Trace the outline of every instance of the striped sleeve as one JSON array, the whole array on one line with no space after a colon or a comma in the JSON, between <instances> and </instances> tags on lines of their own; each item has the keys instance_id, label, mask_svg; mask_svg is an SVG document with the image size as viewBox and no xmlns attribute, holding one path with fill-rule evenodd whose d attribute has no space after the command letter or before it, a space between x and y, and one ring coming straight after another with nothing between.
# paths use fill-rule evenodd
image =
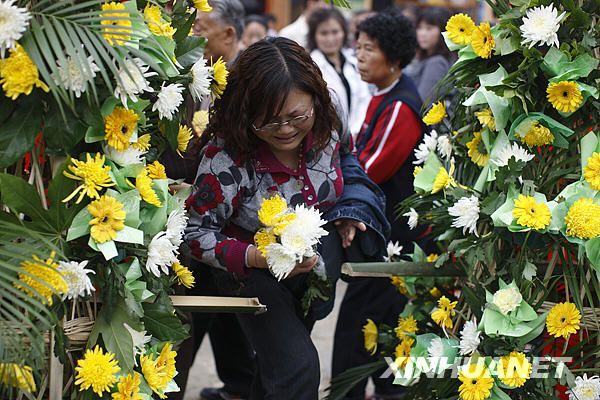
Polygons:
<instances>
[{"instance_id":1,"label":"striped sleeve","mask_svg":"<svg viewBox=\"0 0 600 400\"><path fill-rule=\"evenodd\" d=\"M417 117L410 107L397 100L388 106L377 121L370 139L359 156L359 160L370 178L378 184L386 181L392 177L410 156L421 136L421 125Z\"/></svg>"}]
</instances>

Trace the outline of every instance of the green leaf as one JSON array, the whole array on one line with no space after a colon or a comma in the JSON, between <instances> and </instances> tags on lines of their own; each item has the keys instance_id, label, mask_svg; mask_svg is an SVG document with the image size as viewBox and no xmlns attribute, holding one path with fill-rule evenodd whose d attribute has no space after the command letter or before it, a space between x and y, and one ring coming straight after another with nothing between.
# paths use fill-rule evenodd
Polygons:
<instances>
[{"instance_id":1,"label":"green leaf","mask_svg":"<svg viewBox=\"0 0 600 400\"><path fill-rule=\"evenodd\" d=\"M58 230L53 223L47 210L42 207L40 196L33 186L29 185L25 180L15 176L7 174L0 174L0 191L2 195L2 202L15 213L23 213L31 219L32 225L46 232L54 233Z\"/></svg>"},{"instance_id":2,"label":"green leaf","mask_svg":"<svg viewBox=\"0 0 600 400\"><path fill-rule=\"evenodd\" d=\"M170 302L169 298L165 296L161 296L155 303L143 303L144 315L143 321L147 331L159 340L164 341L177 341L186 339L189 335L183 326L179 318L175 315L173 306L166 302Z\"/></svg>"},{"instance_id":3,"label":"green leaf","mask_svg":"<svg viewBox=\"0 0 600 400\"><path fill-rule=\"evenodd\" d=\"M107 351L114 353L118 361L123 373L129 373L134 367L133 341L130 334L123 324L126 323L130 326L137 326L139 320L128 312L127 306L122 299L112 308L110 313L106 312L104 308L101 308L94 327L94 331L101 336ZM90 340L87 347L92 347L95 343L95 335L90 335Z\"/></svg>"},{"instance_id":4,"label":"green leaf","mask_svg":"<svg viewBox=\"0 0 600 400\"><path fill-rule=\"evenodd\" d=\"M6 168L22 158L24 154L32 148L35 143L36 138L41 130L42 112L41 95L33 94L18 100L17 106L10 116L0 124L0 168Z\"/></svg>"},{"instance_id":5,"label":"green leaf","mask_svg":"<svg viewBox=\"0 0 600 400\"><path fill-rule=\"evenodd\" d=\"M76 184L74 180L70 179L63 175L63 171L67 169L68 160L58 168L55 175L50 182L48 188L48 198L49 206L48 213L54 225L60 233L69 226L77 214L85 206L84 203L72 204L63 203L62 200L72 193L75 188Z\"/></svg>"},{"instance_id":6,"label":"green leaf","mask_svg":"<svg viewBox=\"0 0 600 400\"><path fill-rule=\"evenodd\" d=\"M184 39L181 43L179 43L175 51L175 53L178 63L182 65L185 68L190 67L203 56L204 51L204 47L206 44L206 39L202 37L196 36L189 36Z\"/></svg>"}]
</instances>

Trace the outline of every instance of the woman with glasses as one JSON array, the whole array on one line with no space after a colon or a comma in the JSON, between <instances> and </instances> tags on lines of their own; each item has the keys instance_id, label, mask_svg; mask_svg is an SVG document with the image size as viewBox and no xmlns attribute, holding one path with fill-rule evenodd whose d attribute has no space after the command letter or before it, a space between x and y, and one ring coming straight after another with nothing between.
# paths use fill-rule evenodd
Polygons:
<instances>
[{"instance_id":1,"label":"woman with glasses","mask_svg":"<svg viewBox=\"0 0 600 400\"><path fill-rule=\"evenodd\" d=\"M305 317L300 300L307 289L307 274L320 262L324 263L328 276L334 281L339 277L341 262L381 258L389 226L385 217L383 194L368 178L353 155L344 117L340 118L318 69L304 49L291 40L283 38L267 38L252 45L241 54L231 71L226 91L211 110L209 124L202 137L204 145L192 195L187 202L190 217L186 232L186 240L195 258L214 267L213 274L223 295L257 297L269 310L261 315L237 315L241 326L255 352L256 370L251 399L317 399L320 373L318 354L309 336L314 321L325 317L332 309L333 293L329 301L316 304ZM267 262L254 244L254 235L260 227L257 213L262 201L278 193L291 205L306 204L323 212L329 234L323 238L317 255L297 264L288 278L278 282L270 273Z\"/></svg>"}]
</instances>

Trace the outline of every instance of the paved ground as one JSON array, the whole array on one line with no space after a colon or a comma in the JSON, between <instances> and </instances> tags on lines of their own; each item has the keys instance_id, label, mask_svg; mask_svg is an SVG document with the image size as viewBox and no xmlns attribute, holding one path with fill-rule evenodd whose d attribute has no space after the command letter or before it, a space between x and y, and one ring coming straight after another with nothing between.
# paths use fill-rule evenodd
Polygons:
<instances>
[{"instance_id":1,"label":"paved ground","mask_svg":"<svg viewBox=\"0 0 600 400\"><path fill-rule=\"evenodd\" d=\"M337 296L334 310L327 318L316 323L312 333L312 337L319 353L321 368L321 391L329 385L330 373L331 358L333 343L333 333L335 329L340 302L345 292L346 286L345 282L339 281L336 292ZM221 383L215 373L215 365L209 340L204 340L191 369L184 400L198 400L200 390L204 387L220 387Z\"/></svg>"}]
</instances>

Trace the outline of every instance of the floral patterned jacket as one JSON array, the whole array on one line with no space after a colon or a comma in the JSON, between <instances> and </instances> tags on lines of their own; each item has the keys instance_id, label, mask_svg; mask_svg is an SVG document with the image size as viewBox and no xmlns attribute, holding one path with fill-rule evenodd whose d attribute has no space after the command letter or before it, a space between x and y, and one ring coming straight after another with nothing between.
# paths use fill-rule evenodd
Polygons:
<instances>
[{"instance_id":1,"label":"floral patterned jacket","mask_svg":"<svg viewBox=\"0 0 600 400\"><path fill-rule=\"evenodd\" d=\"M333 131L331 141L325 149L318 153L313 148L313 138L309 132L303 143L304 152L298 170L293 170L280 163L266 144L257 150L256 159L252 165L246 165L225 150L223 140L218 138L211 141L201 151L201 159L195 181L193 193L187 200L189 220L185 233L185 239L191 249L193 257L214 267L226 270L239 276L246 276L245 256L247 247L254 242L253 238L260 225L257 215L262 200L277 192L293 206L303 203L314 207L325 213L333 207L342 194L344 186L340 163L340 154L346 154L353 150L349 133L341 138Z\"/></svg>"}]
</instances>

